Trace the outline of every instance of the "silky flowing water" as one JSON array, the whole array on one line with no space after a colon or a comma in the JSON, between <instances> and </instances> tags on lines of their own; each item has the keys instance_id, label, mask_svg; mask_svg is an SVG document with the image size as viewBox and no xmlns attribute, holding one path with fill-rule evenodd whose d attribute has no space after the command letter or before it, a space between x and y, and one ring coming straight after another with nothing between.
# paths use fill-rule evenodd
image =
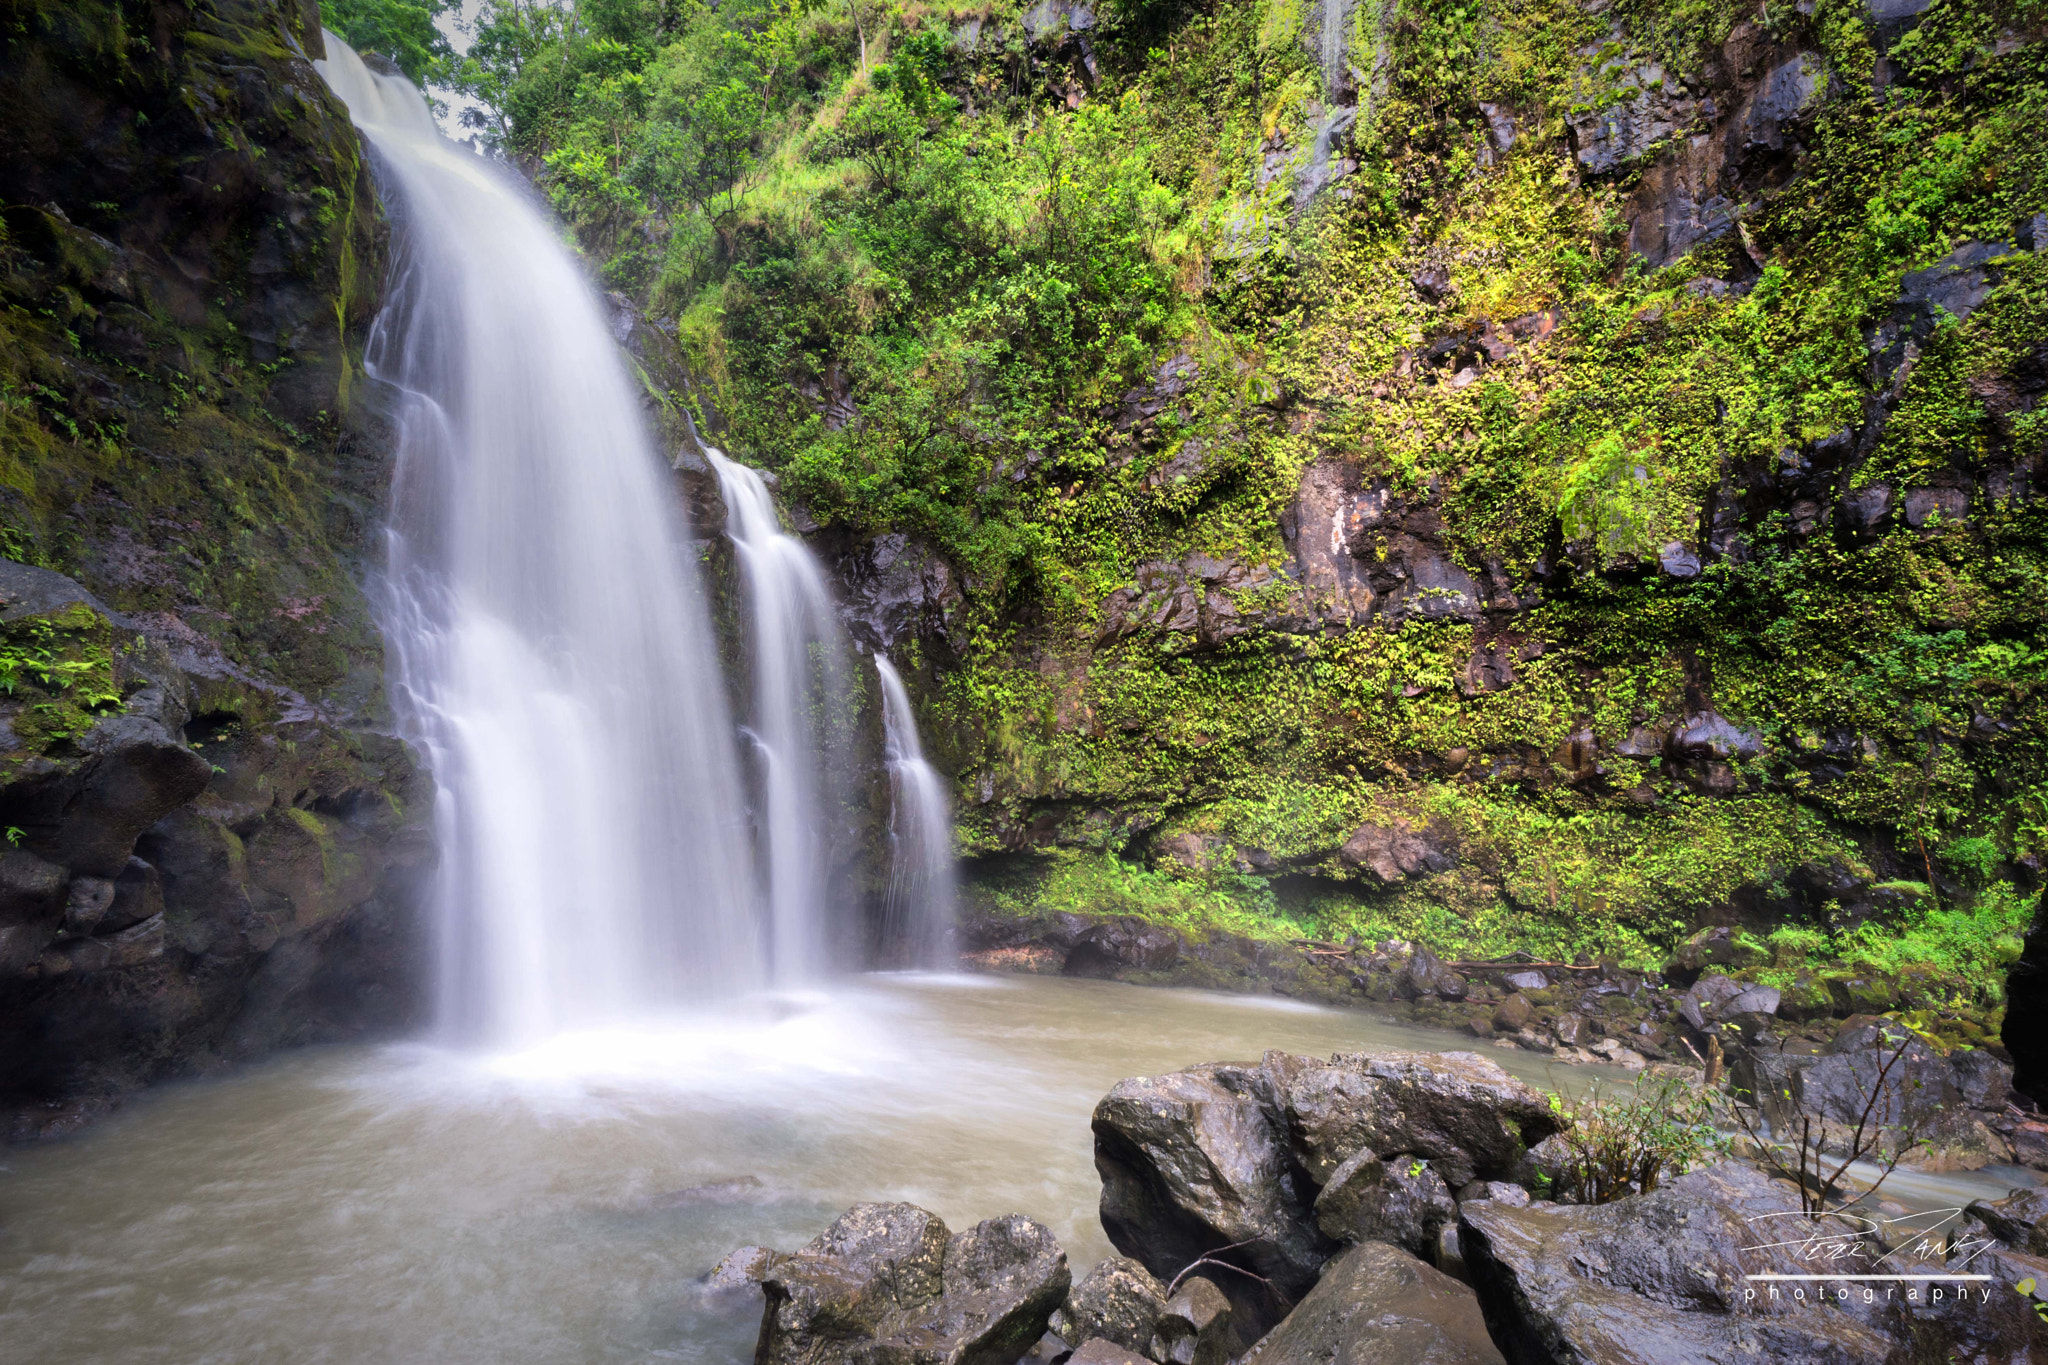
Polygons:
<instances>
[{"instance_id":1,"label":"silky flowing water","mask_svg":"<svg viewBox=\"0 0 2048 1365\"><path fill-rule=\"evenodd\" d=\"M463 1053L417 1045L309 1050L221 1078L156 1089L74 1140L0 1156L0 1356L23 1365L65 1362L746 1362L759 1318L755 1302L709 1299L696 1282L730 1248L751 1242L793 1250L857 1200L905 1199L930 1207L955 1227L1016 1210L1048 1223L1081 1270L1109 1251L1098 1223L1088 1118L1094 1104L1118 1078L1280 1048L1316 1054L1362 1047L1455 1048L1457 1039L1300 1004L1053 978L866 977L826 994L758 997L707 1021L675 1020L670 1028L566 1036L525 1052ZM1921 1180L1921 1194L1956 1202L2006 1185L1990 1174ZM1536 1084L1571 1084L1570 1072L1530 1053L1484 1051Z\"/></svg>"}]
</instances>

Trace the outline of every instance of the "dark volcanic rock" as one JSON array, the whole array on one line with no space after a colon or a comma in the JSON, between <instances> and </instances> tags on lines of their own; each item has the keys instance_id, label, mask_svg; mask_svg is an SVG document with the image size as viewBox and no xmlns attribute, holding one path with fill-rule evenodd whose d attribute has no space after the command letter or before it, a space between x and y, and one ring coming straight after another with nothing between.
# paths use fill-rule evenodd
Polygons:
<instances>
[{"instance_id":1,"label":"dark volcanic rock","mask_svg":"<svg viewBox=\"0 0 2048 1365\"><path fill-rule=\"evenodd\" d=\"M0 561L0 643L42 651L62 666L52 677L16 676L0 703L0 821L20 844L0 874L0 1127L16 1139L63 1132L110 1106L125 1088L281 1046L399 1028L419 1018L426 955L415 912L432 800L388 713L380 640L361 584L380 555L391 446L390 390L364 376L360 353L384 280L389 230L361 140L311 62L323 53L317 6L300 0L223 0L165 7L72 0L11 12L0 67L1 289L15 386L34 376L50 413L67 413L74 438L62 443L10 424L10 441L34 452L35 477L0 490L10 554L66 570Z\"/></svg>"},{"instance_id":2,"label":"dark volcanic rock","mask_svg":"<svg viewBox=\"0 0 2048 1365\"><path fill-rule=\"evenodd\" d=\"M1051 1329L1070 1343L1102 1338L1130 1351L1141 1353L1148 1349L1167 1302L1166 1287L1141 1264L1124 1256L1105 1259L1073 1286L1061 1308L1052 1316Z\"/></svg>"},{"instance_id":3,"label":"dark volcanic rock","mask_svg":"<svg viewBox=\"0 0 2048 1365\"><path fill-rule=\"evenodd\" d=\"M1796 1198L1749 1168L1730 1164L1682 1177L1652 1194L1591 1207L1537 1204L1520 1209L1496 1202L1474 1202L1460 1209L1460 1247L1493 1335L1513 1365L1548 1365L1552 1361L1697 1362L1715 1365L1804 1362L1850 1365L1885 1361L1893 1348L1890 1339L1832 1307L1806 1306L1774 1316L1748 1311L1749 1273L1797 1273L1807 1268L1778 1243L1789 1239L1757 1230L1782 1226L1797 1210Z\"/></svg>"},{"instance_id":4,"label":"dark volcanic rock","mask_svg":"<svg viewBox=\"0 0 2048 1365\"><path fill-rule=\"evenodd\" d=\"M1981 1221L1991 1234L2016 1250L2037 1256L2048 1256L2048 1186L2015 1191L1999 1201L1975 1201L1968 1206L1967 1213Z\"/></svg>"},{"instance_id":5,"label":"dark volcanic rock","mask_svg":"<svg viewBox=\"0 0 2048 1365\"><path fill-rule=\"evenodd\" d=\"M987 1221L951 1237L938 1217L909 1204L865 1204L855 1206L800 1251L774 1262L762 1280L767 1300L756 1358L758 1365L835 1365L849 1361L916 1361L939 1365L1008 1365L1022 1357L1045 1332L1049 1317L1070 1287L1064 1254L1046 1228L1018 1215Z\"/></svg>"},{"instance_id":6,"label":"dark volcanic rock","mask_svg":"<svg viewBox=\"0 0 2048 1365\"><path fill-rule=\"evenodd\" d=\"M1180 956L1181 940L1172 930L1146 923L1133 917L1122 916L1093 925L1076 935L1064 966L1065 974L1089 977L1110 977L1123 970L1160 971L1170 968Z\"/></svg>"},{"instance_id":7,"label":"dark volcanic rock","mask_svg":"<svg viewBox=\"0 0 2048 1365\"><path fill-rule=\"evenodd\" d=\"M1498 1365L1504 1358L1489 1337L1473 1290L1414 1257L1384 1244L1368 1242L1346 1251L1327 1266L1319 1283L1275 1330L1262 1340L1246 1358L1246 1365Z\"/></svg>"},{"instance_id":8,"label":"dark volcanic rock","mask_svg":"<svg viewBox=\"0 0 2048 1365\"><path fill-rule=\"evenodd\" d=\"M1234 1325L1231 1301L1213 1282L1199 1275L1186 1278L1169 1300L1159 1318L1156 1333L1148 1355L1169 1365L1226 1365L1242 1349Z\"/></svg>"},{"instance_id":9,"label":"dark volcanic rock","mask_svg":"<svg viewBox=\"0 0 2048 1365\"><path fill-rule=\"evenodd\" d=\"M1324 1235L1343 1242L1381 1241L1396 1245L1418 1256L1432 1256L1444 1226L1456 1219L1457 1205L1444 1181L1424 1159L1395 1157L1390 1163L1362 1149L1339 1167L1321 1191L1313 1208L1318 1225Z\"/></svg>"},{"instance_id":10,"label":"dark volcanic rock","mask_svg":"<svg viewBox=\"0 0 2048 1365\"><path fill-rule=\"evenodd\" d=\"M1211 1252L1270 1281L1271 1286L1220 1270L1214 1274L1241 1282L1222 1286L1254 1333L1278 1320L1286 1305L1308 1290L1333 1245L1316 1230L1310 1216L1313 1189L1295 1167L1284 1119L1273 1102L1271 1082L1261 1068L1216 1063L1163 1076L1122 1081L1097 1106L1093 1120L1096 1168L1104 1183L1099 1216L1112 1243L1166 1281Z\"/></svg>"},{"instance_id":11,"label":"dark volcanic rock","mask_svg":"<svg viewBox=\"0 0 2048 1365\"><path fill-rule=\"evenodd\" d=\"M1389 1237L1425 1247L1448 1212L1448 1182L1510 1177L1531 1144L1556 1132L1557 1120L1543 1096L1476 1054L1340 1054L1324 1061L1273 1052L1256 1065L1211 1064L1164 1076L1124 1080L1096 1107L1096 1166L1103 1180L1101 1218L1113 1244L1167 1282L1205 1255L1251 1273L1211 1272L1236 1309L1239 1328L1249 1336L1266 1329L1309 1289L1340 1237ZM1333 1190L1319 1209L1319 1187Z\"/></svg>"},{"instance_id":12,"label":"dark volcanic rock","mask_svg":"<svg viewBox=\"0 0 2048 1365\"><path fill-rule=\"evenodd\" d=\"M1266 1064L1277 1079L1291 1128L1312 1178L1325 1181L1350 1154L1365 1148L1384 1156L1397 1154L1430 1158L1447 1184L1457 1188L1477 1177L1509 1177L1527 1147L1556 1132L1560 1123L1543 1095L1481 1056L1467 1052L1429 1054L1386 1052L1374 1054L1339 1054L1323 1063L1271 1053Z\"/></svg>"}]
</instances>

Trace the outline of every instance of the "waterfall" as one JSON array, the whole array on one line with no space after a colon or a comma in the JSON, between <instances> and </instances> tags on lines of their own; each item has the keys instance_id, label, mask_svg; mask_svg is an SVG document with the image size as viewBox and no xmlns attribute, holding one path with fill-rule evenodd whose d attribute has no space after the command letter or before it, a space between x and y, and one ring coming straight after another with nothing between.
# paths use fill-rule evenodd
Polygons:
<instances>
[{"instance_id":1,"label":"waterfall","mask_svg":"<svg viewBox=\"0 0 2048 1365\"><path fill-rule=\"evenodd\" d=\"M439 136L421 94L404 79L377 76L332 33L321 71L370 144L397 232L390 292L365 348L367 371L394 387L398 436L385 569L376 589L396 712L438 780L438 1009L446 1032L509 1042L622 1019L764 984L767 979L736 747L683 508L639 416L641 407L590 286L546 219L508 172Z\"/></svg>"},{"instance_id":2,"label":"waterfall","mask_svg":"<svg viewBox=\"0 0 2048 1365\"><path fill-rule=\"evenodd\" d=\"M777 980L803 981L823 974L833 950L828 879L835 797L835 742L846 700L842 632L819 564L800 540L784 532L766 484L758 472L706 447L728 507L727 529L744 569L752 661L752 714L747 732L760 762L760 823L768 889L771 955Z\"/></svg>"},{"instance_id":3,"label":"waterfall","mask_svg":"<svg viewBox=\"0 0 2048 1365\"><path fill-rule=\"evenodd\" d=\"M1348 0L1322 0L1320 19L1319 63L1322 79L1322 96L1325 104L1335 106L1342 92L1346 74L1348 28L1352 7Z\"/></svg>"},{"instance_id":4,"label":"waterfall","mask_svg":"<svg viewBox=\"0 0 2048 1365\"><path fill-rule=\"evenodd\" d=\"M943 778L924 758L907 690L887 658L879 652L873 656L884 700L885 756L891 782L891 866L882 936L884 948L911 965L934 966L945 960L947 935L954 922L955 868L950 807Z\"/></svg>"}]
</instances>

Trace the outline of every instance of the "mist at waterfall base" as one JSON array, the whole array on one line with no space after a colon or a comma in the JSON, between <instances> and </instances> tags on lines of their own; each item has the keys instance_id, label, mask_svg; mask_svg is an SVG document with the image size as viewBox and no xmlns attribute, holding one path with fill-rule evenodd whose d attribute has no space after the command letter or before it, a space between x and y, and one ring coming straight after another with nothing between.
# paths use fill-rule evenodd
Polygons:
<instances>
[{"instance_id":1,"label":"mist at waterfall base","mask_svg":"<svg viewBox=\"0 0 2048 1365\"><path fill-rule=\"evenodd\" d=\"M882 940L896 947L903 965L932 967L944 964L955 913L955 862L950 806L943 778L924 757L908 692L886 656L879 652L873 657L883 697L885 760L891 782L891 868L885 900Z\"/></svg>"}]
</instances>

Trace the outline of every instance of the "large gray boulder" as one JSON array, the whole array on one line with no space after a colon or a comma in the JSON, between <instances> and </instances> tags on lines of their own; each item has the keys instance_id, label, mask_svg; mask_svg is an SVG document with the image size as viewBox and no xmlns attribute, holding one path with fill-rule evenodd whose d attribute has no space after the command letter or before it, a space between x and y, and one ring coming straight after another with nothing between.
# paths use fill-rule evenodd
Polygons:
<instances>
[{"instance_id":1,"label":"large gray boulder","mask_svg":"<svg viewBox=\"0 0 2048 1365\"><path fill-rule=\"evenodd\" d=\"M1448 1211L1442 1197L1475 1179L1510 1179L1529 1146L1556 1132L1560 1122L1545 1096L1476 1054L1391 1052L1339 1054L1326 1061L1271 1051L1256 1065L1218 1063L1118 1083L1095 1111L1096 1165L1103 1182L1101 1220L1113 1244L1167 1283L1199 1260L1232 1301L1239 1330L1251 1339L1271 1327L1314 1286L1321 1267L1344 1240L1389 1237L1413 1248L1425 1248ZM1368 1164L1376 1158L1405 1175L1390 1182ZM1326 1209L1317 1209L1319 1195L1332 1184L1341 1188Z\"/></svg>"},{"instance_id":2,"label":"large gray boulder","mask_svg":"<svg viewBox=\"0 0 2048 1365\"><path fill-rule=\"evenodd\" d=\"M2036 1256L2048 1256L2048 1187L2037 1187L2013 1191L1999 1201L1977 1200L1968 1206L1967 1213L1983 1223L1991 1235L2016 1250Z\"/></svg>"},{"instance_id":3,"label":"large gray boulder","mask_svg":"<svg viewBox=\"0 0 2048 1365\"><path fill-rule=\"evenodd\" d=\"M1473 1290L1399 1249L1370 1241L1351 1248L1330 1262L1317 1286L1245 1359L1245 1365L1502 1365L1503 1357L1489 1336Z\"/></svg>"},{"instance_id":4,"label":"large gray boulder","mask_svg":"<svg viewBox=\"0 0 2048 1365\"><path fill-rule=\"evenodd\" d=\"M1391 1052L1338 1054L1325 1063L1273 1052L1263 1064L1273 1075L1294 1138L1311 1177L1321 1183L1350 1155L1365 1148L1383 1156L1397 1154L1429 1158L1448 1185L1457 1189L1475 1178L1506 1178L1529 1146L1557 1131L1561 1124L1546 1096L1474 1052L1425 1053Z\"/></svg>"},{"instance_id":5,"label":"large gray boulder","mask_svg":"<svg viewBox=\"0 0 2048 1365\"><path fill-rule=\"evenodd\" d=\"M1070 1288L1065 1256L1047 1228L1019 1215L990 1220L951 1236L940 1218L911 1204L857 1204L805 1247L769 1266L761 1282L767 1300L755 1358L758 1365L896 1365L1012 1365L1044 1335L1049 1317Z\"/></svg>"},{"instance_id":6,"label":"large gray boulder","mask_svg":"<svg viewBox=\"0 0 2048 1365\"><path fill-rule=\"evenodd\" d=\"M1317 1231L1310 1212L1315 1191L1296 1167L1284 1116L1275 1105L1271 1080L1262 1068L1215 1063L1159 1077L1123 1080L1099 1103L1094 1115L1095 1163L1103 1184L1099 1216L1112 1244L1168 1283L1196 1261L1210 1256L1251 1273L1211 1270L1254 1336L1279 1319L1287 1307L1312 1286L1321 1265L1336 1245Z\"/></svg>"},{"instance_id":7,"label":"large gray boulder","mask_svg":"<svg viewBox=\"0 0 2048 1365\"><path fill-rule=\"evenodd\" d=\"M1832 1306L1805 1303L1796 1308L1747 1297L1756 1286L1747 1275L1809 1271L1792 1253L1801 1236L1778 1232L1798 1217L1796 1198L1750 1168L1731 1163L1683 1176L1651 1194L1593 1207L1475 1201L1460 1207L1461 1251L1494 1339L1513 1365L1551 1365L1555 1362L1669 1362L1674 1365L1880 1365L1893 1351L1891 1338Z\"/></svg>"}]
</instances>

